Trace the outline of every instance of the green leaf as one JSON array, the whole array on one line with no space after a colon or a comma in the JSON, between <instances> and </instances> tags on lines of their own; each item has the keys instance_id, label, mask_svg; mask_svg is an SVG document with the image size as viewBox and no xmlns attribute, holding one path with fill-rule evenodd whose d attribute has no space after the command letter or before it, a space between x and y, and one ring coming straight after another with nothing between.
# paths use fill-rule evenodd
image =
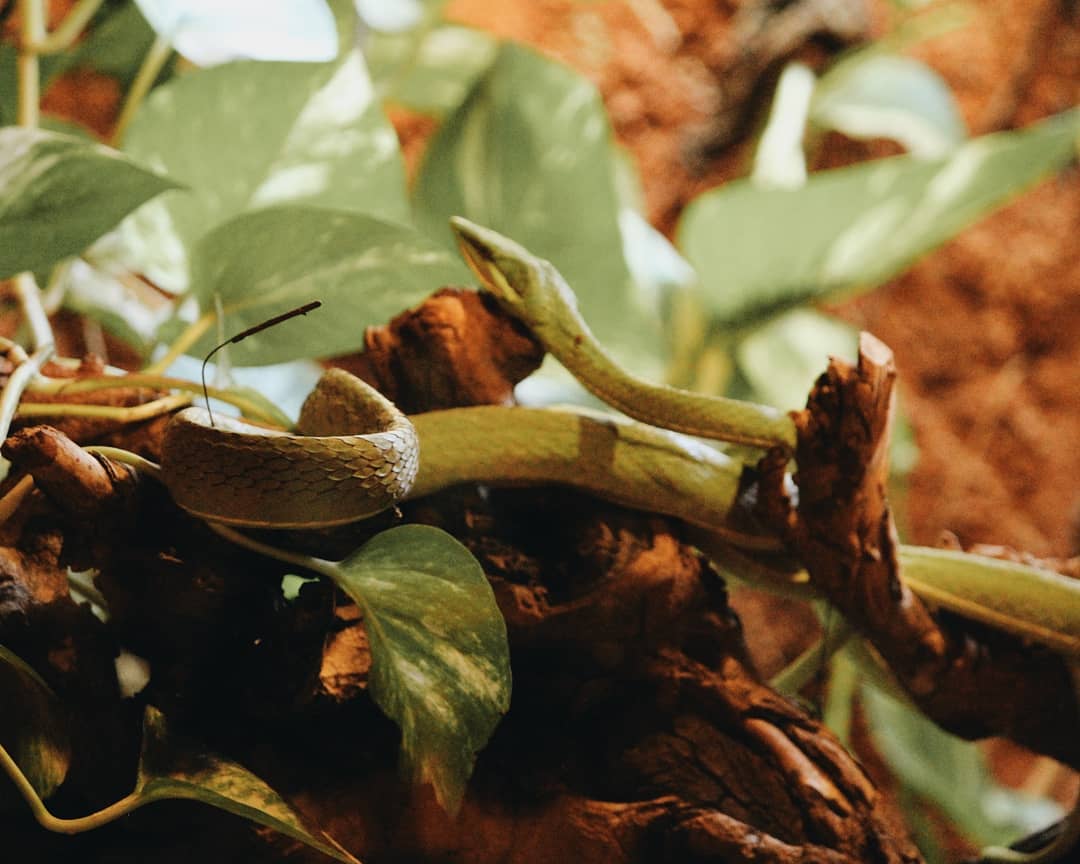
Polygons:
<instances>
[{"instance_id":1,"label":"green leaf","mask_svg":"<svg viewBox=\"0 0 1080 864\"><path fill-rule=\"evenodd\" d=\"M387 220L408 221L403 164L395 132L375 102L362 58L354 52L339 64L237 62L185 74L154 90L128 130L125 149L136 157L164 169L191 187L189 194L168 196L125 223L125 238L135 260L157 284L179 293L188 286L188 260L198 240L214 227L243 212L287 201L373 214Z\"/></svg>"},{"instance_id":2,"label":"green leaf","mask_svg":"<svg viewBox=\"0 0 1080 864\"><path fill-rule=\"evenodd\" d=\"M977 845L1003 845L1042 828L1061 817L1061 810L1054 802L1018 793L996 784L978 744L962 740L945 732L915 710L898 702L870 687L863 687L862 704L866 711L872 737L877 747L905 787L938 807L961 832Z\"/></svg>"},{"instance_id":3,"label":"green leaf","mask_svg":"<svg viewBox=\"0 0 1080 864\"><path fill-rule=\"evenodd\" d=\"M1074 157L1075 138L1080 131L1080 109L1075 109L1021 131L995 134L969 141L947 159L930 162L902 156L816 174L799 190L761 189L746 181L733 182L696 199L685 212L678 231L681 249L701 277L707 304L719 322L736 322L776 311L838 289L869 288L898 273L918 258Z\"/></svg>"},{"instance_id":4,"label":"green leaf","mask_svg":"<svg viewBox=\"0 0 1080 864\"><path fill-rule=\"evenodd\" d=\"M240 216L212 231L198 247L194 262L194 292L204 310L214 309L214 295L220 297L226 313L224 332L233 334L314 299L322 301L324 308L230 346L230 357L236 365L262 365L315 356L330 356L360 349L366 326L381 324L444 285L464 282L469 275L456 256L409 228L385 222L357 213L290 205L268 208ZM215 340L207 336L191 353L206 354Z\"/></svg>"},{"instance_id":5,"label":"green leaf","mask_svg":"<svg viewBox=\"0 0 1080 864\"><path fill-rule=\"evenodd\" d=\"M232 813L291 837L340 861L356 863L356 859L338 847L315 837L303 825L299 817L274 790L258 777L238 764L221 758L171 734L164 714L149 705L144 715L142 751L133 804L138 807L160 800L177 799L194 800Z\"/></svg>"},{"instance_id":6,"label":"green leaf","mask_svg":"<svg viewBox=\"0 0 1080 864\"><path fill-rule=\"evenodd\" d=\"M417 223L432 236L452 244L447 218L459 214L508 235L556 266L576 292L583 315L605 346L639 356L644 346L661 344L656 321L637 307L622 251L614 177L614 151L609 124L599 95L587 79L518 45L504 44L494 64L461 107L446 120L428 148L413 194Z\"/></svg>"},{"instance_id":7,"label":"green leaf","mask_svg":"<svg viewBox=\"0 0 1080 864\"><path fill-rule=\"evenodd\" d=\"M0 745L4 746L41 799L49 797L65 779L70 761L69 741L61 707L51 689L30 666L9 650L0 645L0 703L4 708L0 713Z\"/></svg>"},{"instance_id":8,"label":"green leaf","mask_svg":"<svg viewBox=\"0 0 1080 864\"><path fill-rule=\"evenodd\" d=\"M808 309L796 309L775 319L747 336L738 346L736 354L740 370L751 386L753 399L786 410L804 407L812 384L826 368L830 356L853 358L857 355L858 334L850 325Z\"/></svg>"},{"instance_id":9,"label":"green leaf","mask_svg":"<svg viewBox=\"0 0 1080 864\"><path fill-rule=\"evenodd\" d=\"M136 208L160 192L179 187L176 182L147 169L117 151L83 139L40 130L9 127L0 129L0 279L27 270L42 270L68 256L79 253Z\"/></svg>"},{"instance_id":10,"label":"green leaf","mask_svg":"<svg viewBox=\"0 0 1080 864\"><path fill-rule=\"evenodd\" d=\"M966 130L953 94L941 76L925 64L912 58L872 52L866 55L859 53L833 67L820 79L813 103L811 119L820 126L836 129L853 138L890 138L899 142L914 156L920 158L942 158L966 139Z\"/></svg>"},{"instance_id":11,"label":"green leaf","mask_svg":"<svg viewBox=\"0 0 1080 864\"><path fill-rule=\"evenodd\" d=\"M401 726L404 763L414 782L430 782L441 805L452 813L458 809L477 752L484 746L510 701L511 674L505 625L490 587L478 563L462 545L442 531L428 526L408 525L382 532L327 573L362 607L372 654L371 693L378 705Z\"/></svg>"},{"instance_id":12,"label":"green leaf","mask_svg":"<svg viewBox=\"0 0 1080 864\"><path fill-rule=\"evenodd\" d=\"M498 51L498 42L488 34L465 27L446 25L427 31L423 29L401 33L371 32L363 50L377 90L384 99L400 103L414 110L439 115L459 107L477 80L493 63Z\"/></svg>"}]
</instances>

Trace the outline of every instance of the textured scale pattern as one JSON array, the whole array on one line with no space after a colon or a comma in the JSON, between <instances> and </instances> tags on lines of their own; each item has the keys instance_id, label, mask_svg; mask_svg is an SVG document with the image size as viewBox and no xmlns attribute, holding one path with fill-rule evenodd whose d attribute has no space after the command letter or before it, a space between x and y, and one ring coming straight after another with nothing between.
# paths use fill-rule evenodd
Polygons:
<instances>
[{"instance_id":1,"label":"textured scale pattern","mask_svg":"<svg viewBox=\"0 0 1080 864\"><path fill-rule=\"evenodd\" d=\"M419 468L419 443L411 422L377 391L342 370L328 370L305 402L298 425L299 435L277 432L215 414L213 427L204 409L190 408L178 414L165 430L161 462L164 481L177 504L200 517L233 524L268 527L321 527L361 520L392 506L408 492Z\"/></svg>"}]
</instances>

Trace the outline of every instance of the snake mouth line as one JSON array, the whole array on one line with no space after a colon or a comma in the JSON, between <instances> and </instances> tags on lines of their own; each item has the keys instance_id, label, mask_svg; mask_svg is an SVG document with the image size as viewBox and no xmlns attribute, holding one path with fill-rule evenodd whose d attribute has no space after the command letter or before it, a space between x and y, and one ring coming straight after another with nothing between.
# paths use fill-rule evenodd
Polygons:
<instances>
[{"instance_id":1,"label":"snake mouth line","mask_svg":"<svg viewBox=\"0 0 1080 864\"><path fill-rule=\"evenodd\" d=\"M487 290L497 297L510 301L521 302L521 295L511 284L499 267L497 261L501 253L495 237L485 236L494 233L459 216L454 216L450 221L459 248L466 263ZM521 249L518 254L528 254L525 250ZM507 243L511 242L499 237Z\"/></svg>"}]
</instances>

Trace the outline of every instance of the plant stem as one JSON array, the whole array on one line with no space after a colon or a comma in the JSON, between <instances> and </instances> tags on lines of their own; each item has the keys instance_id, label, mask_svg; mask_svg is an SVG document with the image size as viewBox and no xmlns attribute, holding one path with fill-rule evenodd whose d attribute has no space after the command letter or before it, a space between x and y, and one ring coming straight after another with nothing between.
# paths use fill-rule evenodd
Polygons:
<instances>
[{"instance_id":1,"label":"plant stem","mask_svg":"<svg viewBox=\"0 0 1080 864\"><path fill-rule=\"evenodd\" d=\"M166 369L200 339L210 328L214 324L218 317L216 312L208 312L189 325L174 342L160 359L144 368L144 374L159 374Z\"/></svg>"},{"instance_id":2,"label":"plant stem","mask_svg":"<svg viewBox=\"0 0 1080 864\"><path fill-rule=\"evenodd\" d=\"M28 43L27 47L39 55L60 53L70 47L80 35L96 12L102 5L105 0L78 0L52 34L46 34L43 24L39 36Z\"/></svg>"},{"instance_id":3,"label":"plant stem","mask_svg":"<svg viewBox=\"0 0 1080 864\"><path fill-rule=\"evenodd\" d=\"M32 475L25 475L0 498L0 525L4 524L17 510L25 498L34 489L34 481Z\"/></svg>"},{"instance_id":4,"label":"plant stem","mask_svg":"<svg viewBox=\"0 0 1080 864\"><path fill-rule=\"evenodd\" d=\"M44 0L21 0L20 13L22 17L17 64L18 88L18 105L17 114L18 124L25 128L37 128L40 118L40 77L39 58L36 46L45 35L44 10ZM39 290L33 275L29 273L20 273L14 279L14 290L31 329L35 349L40 350L53 344L53 334L43 307ZM2 427L4 436L10 423L10 418Z\"/></svg>"},{"instance_id":5,"label":"plant stem","mask_svg":"<svg viewBox=\"0 0 1080 864\"><path fill-rule=\"evenodd\" d=\"M33 378L52 354L54 350L53 344L47 344L39 349L16 368L10 375L0 394L0 441L6 438L23 393Z\"/></svg>"},{"instance_id":6,"label":"plant stem","mask_svg":"<svg viewBox=\"0 0 1080 864\"><path fill-rule=\"evenodd\" d=\"M216 522L207 522L208 527L224 539L262 555L326 576L340 584L339 571L336 563L311 556L290 552L258 541L232 528Z\"/></svg>"},{"instance_id":7,"label":"plant stem","mask_svg":"<svg viewBox=\"0 0 1080 864\"><path fill-rule=\"evenodd\" d=\"M164 65L172 53L171 41L159 35L155 40L143 61L127 94L120 114L110 139L110 144L115 147L119 146L134 115L146 96Z\"/></svg>"},{"instance_id":8,"label":"plant stem","mask_svg":"<svg viewBox=\"0 0 1080 864\"><path fill-rule=\"evenodd\" d=\"M88 445L82 448L88 452L100 455L114 462L129 465L156 479L160 479L161 470L159 465L135 453L120 448L101 445Z\"/></svg>"},{"instance_id":9,"label":"plant stem","mask_svg":"<svg viewBox=\"0 0 1080 864\"><path fill-rule=\"evenodd\" d=\"M199 394L203 392L202 386L197 382L145 373L129 373L121 375L86 378L73 380L53 378L35 381L29 392L56 395L71 395L110 389L141 387L157 389L170 389ZM241 394L208 386L205 393L212 398L230 404L240 409L244 416L272 426L288 428L291 424L284 414L271 412L268 408Z\"/></svg>"},{"instance_id":10,"label":"plant stem","mask_svg":"<svg viewBox=\"0 0 1080 864\"><path fill-rule=\"evenodd\" d=\"M39 122L40 80L39 55L35 46L41 41L45 33L44 16L44 0L20 0L21 28L17 64L18 86L18 109L17 113L18 125L29 128L36 128Z\"/></svg>"},{"instance_id":11,"label":"plant stem","mask_svg":"<svg viewBox=\"0 0 1080 864\"><path fill-rule=\"evenodd\" d=\"M191 397L184 394L173 394L139 405L126 407L106 405L65 403L36 403L24 402L18 406L18 414L22 417L37 417L68 416L115 420L128 423L139 422L191 405Z\"/></svg>"},{"instance_id":12,"label":"plant stem","mask_svg":"<svg viewBox=\"0 0 1080 864\"><path fill-rule=\"evenodd\" d=\"M14 292L18 300L31 331L31 338L34 348L38 350L46 346L51 346L54 341L52 330L42 301L41 294L33 275L27 271L17 275L14 279Z\"/></svg>"},{"instance_id":13,"label":"plant stem","mask_svg":"<svg viewBox=\"0 0 1080 864\"><path fill-rule=\"evenodd\" d=\"M133 792L111 805L88 816L70 819L56 817L50 813L28 779L4 747L0 745L0 766L11 779L31 810L38 823L48 830L59 833L72 834L79 833L97 828L130 812L147 802L137 792Z\"/></svg>"},{"instance_id":14,"label":"plant stem","mask_svg":"<svg viewBox=\"0 0 1080 864\"><path fill-rule=\"evenodd\" d=\"M854 631L847 622L841 621L832 633L823 636L769 681L769 686L783 693L792 694L796 693L819 673L826 662L838 651L843 648L854 635Z\"/></svg>"}]
</instances>

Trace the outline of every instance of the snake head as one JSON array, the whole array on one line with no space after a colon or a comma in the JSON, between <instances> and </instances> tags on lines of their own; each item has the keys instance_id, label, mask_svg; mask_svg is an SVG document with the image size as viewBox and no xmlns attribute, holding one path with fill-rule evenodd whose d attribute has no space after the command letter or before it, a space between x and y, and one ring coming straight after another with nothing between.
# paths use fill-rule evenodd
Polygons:
<instances>
[{"instance_id":1,"label":"snake head","mask_svg":"<svg viewBox=\"0 0 1080 864\"><path fill-rule=\"evenodd\" d=\"M456 215L449 220L464 259L486 290L495 296L506 310L528 324L535 325L542 314L541 310L550 297L553 284L562 282L561 278L549 262L535 256L518 243L494 231Z\"/></svg>"}]
</instances>

